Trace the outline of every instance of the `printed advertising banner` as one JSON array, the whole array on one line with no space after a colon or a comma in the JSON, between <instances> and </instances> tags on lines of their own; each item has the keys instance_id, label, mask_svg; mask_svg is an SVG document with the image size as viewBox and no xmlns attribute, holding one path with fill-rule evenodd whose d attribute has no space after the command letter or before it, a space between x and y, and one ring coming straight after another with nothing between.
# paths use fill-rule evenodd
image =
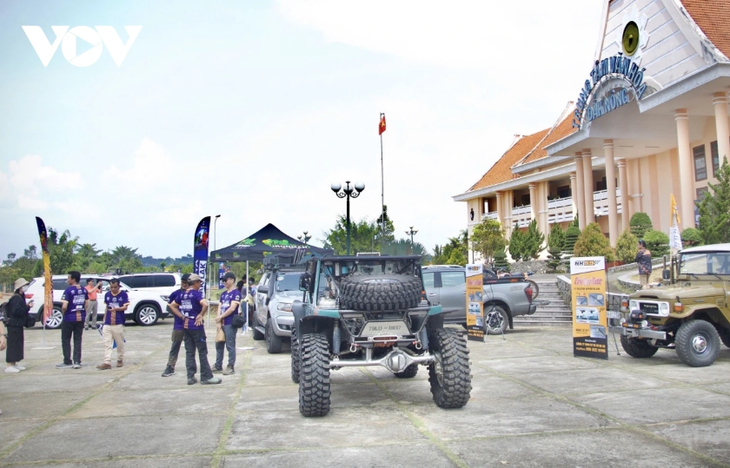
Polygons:
<instances>
[{"instance_id":1,"label":"printed advertising banner","mask_svg":"<svg viewBox=\"0 0 730 468\"><path fill-rule=\"evenodd\" d=\"M469 340L484 341L485 337L485 333L483 313L483 266L480 264L466 264L466 312L467 310L466 321Z\"/></svg>"},{"instance_id":2,"label":"printed advertising banner","mask_svg":"<svg viewBox=\"0 0 730 468\"><path fill-rule=\"evenodd\" d=\"M208 259L209 229L210 231L210 215L201 219L196 228L194 238L194 259L193 272L201 277L202 281L201 291L206 298L207 286L206 275Z\"/></svg>"},{"instance_id":3,"label":"printed advertising banner","mask_svg":"<svg viewBox=\"0 0 730 468\"><path fill-rule=\"evenodd\" d=\"M607 333L608 327L606 308L606 286L605 257L572 257L571 262L571 286L573 321L573 340L575 356L590 357L608 359Z\"/></svg>"}]
</instances>

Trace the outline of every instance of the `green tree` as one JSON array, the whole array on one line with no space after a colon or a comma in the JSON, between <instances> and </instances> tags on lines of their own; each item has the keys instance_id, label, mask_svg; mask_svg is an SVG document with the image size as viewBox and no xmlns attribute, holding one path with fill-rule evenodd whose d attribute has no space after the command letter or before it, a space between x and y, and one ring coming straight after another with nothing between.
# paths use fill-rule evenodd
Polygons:
<instances>
[{"instance_id":1,"label":"green tree","mask_svg":"<svg viewBox=\"0 0 730 468\"><path fill-rule=\"evenodd\" d=\"M353 255L359 252L380 251L380 246L377 241L378 228L375 224L363 219L359 221L350 221L350 231L351 245L350 254ZM347 250L347 243L346 216L340 215L337 219L334 228L325 233L325 247L334 249L336 255L345 255Z\"/></svg>"},{"instance_id":2,"label":"green tree","mask_svg":"<svg viewBox=\"0 0 730 468\"><path fill-rule=\"evenodd\" d=\"M517 222L515 223L509 240L509 251L511 258L515 261L519 261L523 258L525 249L525 233L519 230Z\"/></svg>"},{"instance_id":3,"label":"green tree","mask_svg":"<svg viewBox=\"0 0 730 468\"><path fill-rule=\"evenodd\" d=\"M613 261L615 256L608 239L601 230L600 226L596 223L590 223L579 236L574 247L574 255L577 257L582 257L601 256L605 257L606 261Z\"/></svg>"},{"instance_id":4,"label":"green tree","mask_svg":"<svg viewBox=\"0 0 730 468\"><path fill-rule=\"evenodd\" d=\"M669 236L662 231L649 230L644 233L643 240L647 243L647 248L651 253L653 258L658 258L669 254Z\"/></svg>"},{"instance_id":5,"label":"green tree","mask_svg":"<svg viewBox=\"0 0 730 468\"><path fill-rule=\"evenodd\" d=\"M638 239L627 229L618 237L616 245L616 255L617 259L625 263L630 263L634 262L638 249Z\"/></svg>"},{"instance_id":6,"label":"green tree","mask_svg":"<svg viewBox=\"0 0 730 468\"><path fill-rule=\"evenodd\" d=\"M120 268L125 273L133 273L143 271L144 267L140 256L137 252L138 249L125 246L117 246L110 254L111 259L110 268Z\"/></svg>"},{"instance_id":7,"label":"green tree","mask_svg":"<svg viewBox=\"0 0 730 468\"><path fill-rule=\"evenodd\" d=\"M528 227L528 229L523 239L523 249L522 258L524 261L528 261L532 259L537 259L539 255L545 248L544 244L545 240L545 236L538 229L536 220L532 220Z\"/></svg>"},{"instance_id":8,"label":"green tree","mask_svg":"<svg viewBox=\"0 0 730 468\"><path fill-rule=\"evenodd\" d=\"M434 249L435 254L432 260L433 264L455 264L466 265L468 254L468 248L467 244L468 234L468 230L462 230L457 237L449 238L448 242L442 246L436 245ZM458 261L455 263L451 262Z\"/></svg>"},{"instance_id":9,"label":"green tree","mask_svg":"<svg viewBox=\"0 0 730 468\"><path fill-rule=\"evenodd\" d=\"M503 227L498 221L487 218L480 223L474 226L471 238L472 248L481 254L483 263L490 265L493 261L494 253L500 249L504 249L507 244Z\"/></svg>"},{"instance_id":10,"label":"green tree","mask_svg":"<svg viewBox=\"0 0 730 468\"><path fill-rule=\"evenodd\" d=\"M565 238L563 250L564 254L573 255L574 253L574 246L581 234L581 231L577 225L571 224L568 228L565 233Z\"/></svg>"},{"instance_id":11,"label":"green tree","mask_svg":"<svg viewBox=\"0 0 730 468\"><path fill-rule=\"evenodd\" d=\"M387 244L395 241L394 230L394 226L392 220L389 218L387 210L387 205L385 205L381 214L375 221L376 233L376 237L375 241L378 246L384 246ZM383 231L383 224L385 229Z\"/></svg>"},{"instance_id":12,"label":"green tree","mask_svg":"<svg viewBox=\"0 0 730 468\"><path fill-rule=\"evenodd\" d=\"M685 247L690 247L702 245L703 240L701 234L699 230L695 228L688 228L682 231L681 238L683 243Z\"/></svg>"},{"instance_id":13,"label":"green tree","mask_svg":"<svg viewBox=\"0 0 730 468\"><path fill-rule=\"evenodd\" d=\"M495 268L505 269L506 271L510 271L510 265L507 259L507 256L504 247L494 252L494 264Z\"/></svg>"},{"instance_id":14,"label":"green tree","mask_svg":"<svg viewBox=\"0 0 730 468\"><path fill-rule=\"evenodd\" d=\"M703 240L704 244L726 243L730 242L730 168L726 155L721 166L715 175L718 180L717 184L708 183L708 191L702 200L698 205L699 209L699 230Z\"/></svg>"},{"instance_id":15,"label":"green tree","mask_svg":"<svg viewBox=\"0 0 730 468\"><path fill-rule=\"evenodd\" d=\"M550 271L557 271L560 263L565 242L565 234L564 232L558 223L554 223L548 237L548 256L549 260L548 265Z\"/></svg>"},{"instance_id":16,"label":"green tree","mask_svg":"<svg viewBox=\"0 0 730 468\"><path fill-rule=\"evenodd\" d=\"M52 274L66 274L71 268L74 262L74 253L78 244L78 237L72 237L70 231L66 230L59 235L58 230L48 227L48 249L49 253L51 270Z\"/></svg>"},{"instance_id":17,"label":"green tree","mask_svg":"<svg viewBox=\"0 0 730 468\"><path fill-rule=\"evenodd\" d=\"M643 237L646 231L653 229L652 222L650 218L646 213L642 212L637 212L632 215L629 224L631 233L639 239L643 239Z\"/></svg>"}]
</instances>

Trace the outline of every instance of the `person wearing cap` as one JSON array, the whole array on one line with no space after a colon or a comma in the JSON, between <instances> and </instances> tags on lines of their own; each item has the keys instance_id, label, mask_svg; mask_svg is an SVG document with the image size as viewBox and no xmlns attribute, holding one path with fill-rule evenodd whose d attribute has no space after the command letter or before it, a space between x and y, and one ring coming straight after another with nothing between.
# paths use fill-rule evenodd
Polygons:
<instances>
[{"instance_id":1,"label":"person wearing cap","mask_svg":"<svg viewBox=\"0 0 730 468\"><path fill-rule=\"evenodd\" d=\"M162 377L169 377L175 374L175 370L180 348L182 344L184 335L183 328L183 322L184 318L180 312L173 310L171 306L170 309L173 313L174 321L171 339L172 343L170 350L167 364L165 369L162 374ZM171 304L182 294L189 288L188 281L191 274L184 274L181 278L181 288L171 293L168 299L168 303Z\"/></svg>"},{"instance_id":2,"label":"person wearing cap","mask_svg":"<svg viewBox=\"0 0 730 468\"><path fill-rule=\"evenodd\" d=\"M7 323L7 331L6 366L5 373L17 373L26 369L18 363L24 359L24 327L28 313L33 304L32 299L28 305L25 299L25 290L29 282L23 278L20 278L14 282L14 292L6 307Z\"/></svg>"},{"instance_id":3,"label":"person wearing cap","mask_svg":"<svg viewBox=\"0 0 730 468\"><path fill-rule=\"evenodd\" d=\"M195 352L197 349L200 362L200 384L221 384L221 379L213 376L208 359L208 355L204 323L204 316L208 309L208 304L199 290L202 284L202 278L196 274L191 274L188 279L188 289L177 297L169 306L175 315L181 314L183 322L183 333L186 352L187 384L192 385L198 382L195 376L197 369L195 358Z\"/></svg>"},{"instance_id":4,"label":"person wearing cap","mask_svg":"<svg viewBox=\"0 0 730 468\"><path fill-rule=\"evenodd\" d=\"M221 294L220 299L219 312L218 316L215 320L217 325L222 328L225 336L225 342L216 342L216 359L213 372L222 372L223 375L233 375L236 358L236 330L232 325L233 316L238 314L239 306L241 302L241 292L235 288L236 282L236 276L231 272L227 272L222 278L226 291ZM224 348L228 353L228 365L224 371L222 365L224 354Z\"/></svg>"},{"instance_id":5,"label":"person wearing cap","mask_svg":"<svg viewBox=\"0 0 730 468\"><path fill-rule=\"evenodd\" d=\"M65 289L61 299L62 306L63 320L61 327L61 335L63 358L63 363L56 365L56 368L70 368L77 369L81 368L82 335L83 335L86 311L86 305L88 301L88 292L79 285L80 279L80 272L76 271L69 271L67 279L67 283L69 287ZM73 362L72 360L71 341L73 335Z\"/></svg>"}]
</instances>

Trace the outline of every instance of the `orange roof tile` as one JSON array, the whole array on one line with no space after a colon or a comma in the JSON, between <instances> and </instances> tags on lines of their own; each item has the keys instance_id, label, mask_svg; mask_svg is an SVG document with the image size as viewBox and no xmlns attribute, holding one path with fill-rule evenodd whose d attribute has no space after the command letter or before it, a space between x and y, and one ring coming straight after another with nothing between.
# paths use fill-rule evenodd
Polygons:
<instances>
[{"instance_id":1,"label":"orange roof tile","mask_svg":"<svg viewBox=\"0 0 730 468\"><path fill-rule=\"evenodd\" d=\"M539 132L523 137L514 144L481 178L481 179L467 191L471 191L487 187L513 179L511 168L515 163L525 157L546 136L550 129L546 129Z\"/></svg>"},{"instance_id":2,"label":"orange roof tile","mask_svg":"<svg viewBox=\"0 0 730 468\"><path fill-rule=\"evenodd\" d=\"M708 38L726 57L730 58L730 34L728 34L728 25L730 25L730 2L727 0L681 0L685 8L689 14Z\"/></svg>"},{"instance_id":3,"label":"orange roof tile","mask_svg":"<svg viewBox=\"0 0 730 468\"><path fill-rule=\"evenodd\" d=\"M546 137L544 141L540 143L539 147L525 158L520 164L525 164L548 156L548 154L545 148L550 145L564 138L578 130L572 126L573 118L573 113L569 113Z\"/></svg>"}]
</instances>

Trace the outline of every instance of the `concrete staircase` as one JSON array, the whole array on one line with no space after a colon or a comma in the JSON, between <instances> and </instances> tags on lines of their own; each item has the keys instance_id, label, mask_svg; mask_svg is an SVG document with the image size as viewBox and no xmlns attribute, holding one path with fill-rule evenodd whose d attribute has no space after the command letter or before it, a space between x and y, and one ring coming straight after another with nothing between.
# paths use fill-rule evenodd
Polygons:
<instances>
[{"instance_id":1,"label":"concrete staircase","mask_svg":"<svg viewBox=\"0 0 730 468\"><path fill-rule=\"evenodd\" d=\"M514 318L514 326L533 325L538 325L543 326L547 325L564 326L568 326L572 325L572 313L569 306L566 305L561 297L555 281L547 281L543 282L537 281L539 292L537 299L538 306L535 314L531 315L518 316Z\"/></svg>"}]
</instances>

